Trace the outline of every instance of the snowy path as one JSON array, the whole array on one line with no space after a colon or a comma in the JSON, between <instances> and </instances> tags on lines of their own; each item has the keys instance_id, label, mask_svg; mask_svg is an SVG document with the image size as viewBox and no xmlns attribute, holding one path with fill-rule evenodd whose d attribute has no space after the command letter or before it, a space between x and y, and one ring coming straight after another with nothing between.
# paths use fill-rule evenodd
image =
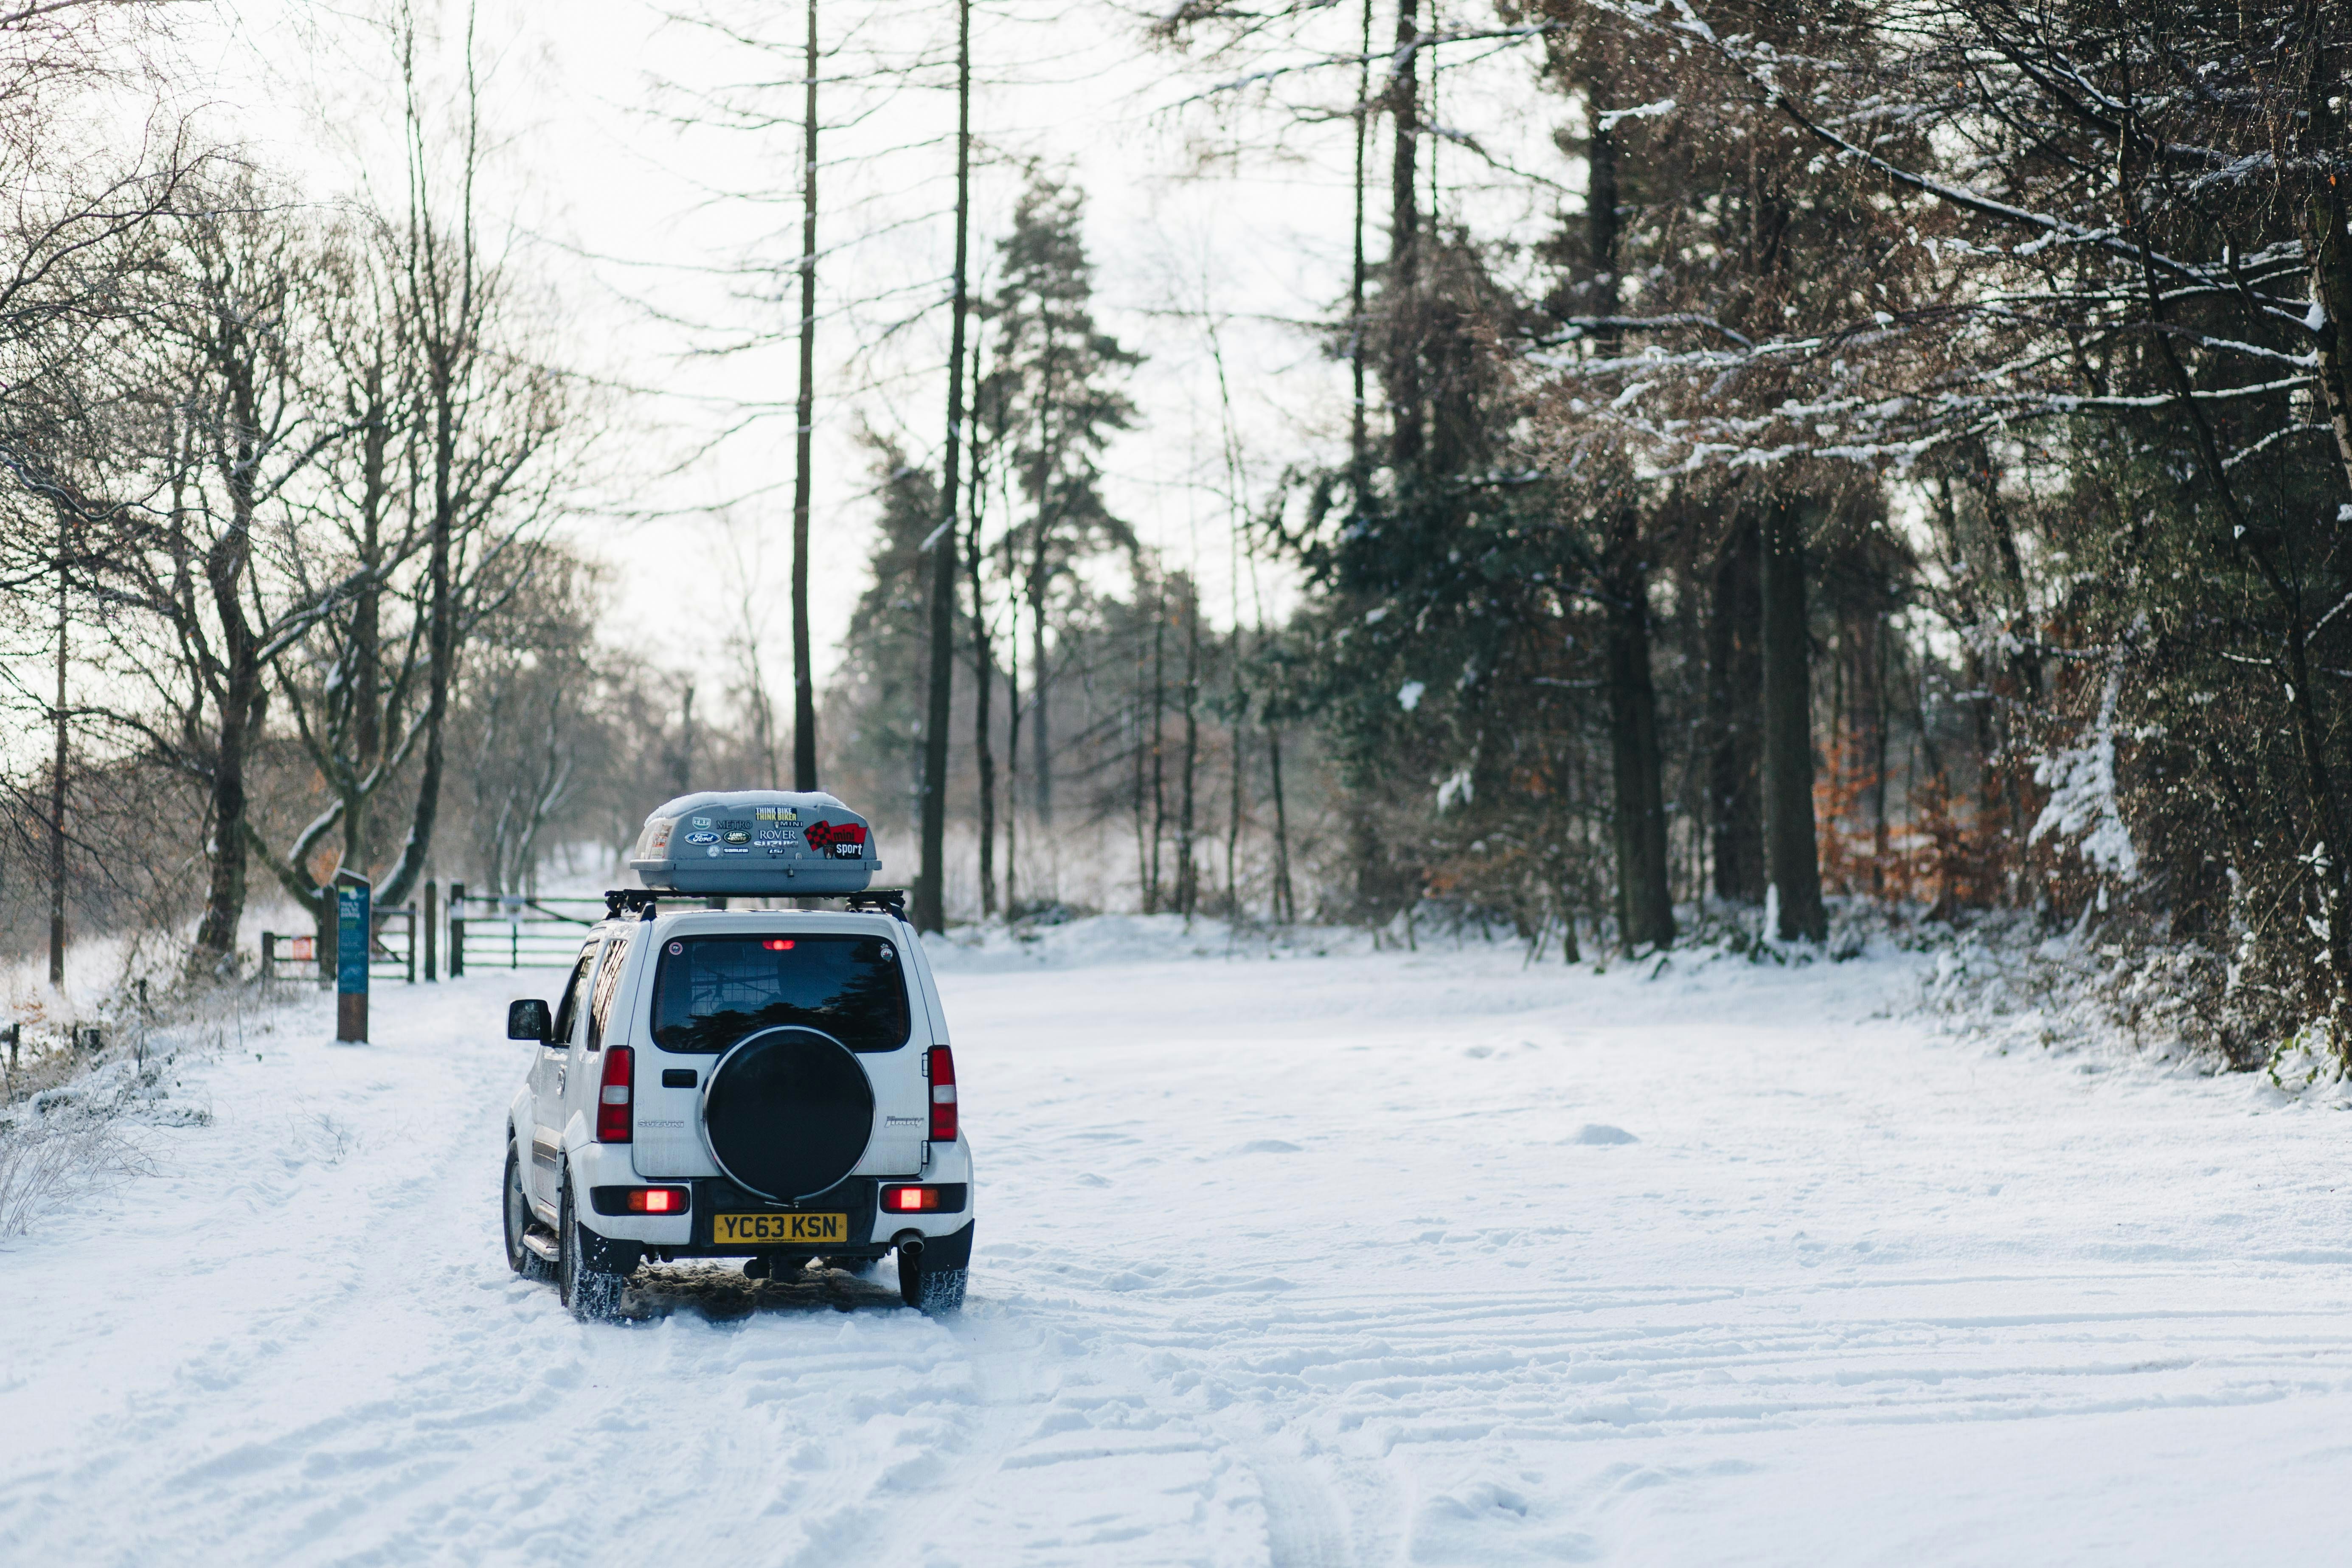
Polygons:
<instances>
[{"instance_id":1,"label":"snowy path","mask_svg":"<svg viewBox=\"0 0 2352 1568\"><path fill-rule=\"evenodd\" d=\"M509 975L381 997L376 1047L324 1047L293 1019L185 1078L217 1123L149 1133L164 1171L0 1251L0 1560L51 1564L436 1563L1082 1563L2338 1562L2352 1519L2352 1197L2338 1181L2352 1119L2273 1106L2251 1082L2180 1083L2089 1058L2005 1059L1870 1015L1910 987L1897 960L1781 973L1722 963L1688 977L1522 971L1513 952L1199 960L943 975L985 1195L971 1311L950 1327L898 1310L887 1278L764 1290L748 1316L694 1308L741 1287L681 1274L657 1322L584 1329L503 1268L495 1228L500 1110L523 1056L496 1037Z\"/></svg>"}]
</instances>

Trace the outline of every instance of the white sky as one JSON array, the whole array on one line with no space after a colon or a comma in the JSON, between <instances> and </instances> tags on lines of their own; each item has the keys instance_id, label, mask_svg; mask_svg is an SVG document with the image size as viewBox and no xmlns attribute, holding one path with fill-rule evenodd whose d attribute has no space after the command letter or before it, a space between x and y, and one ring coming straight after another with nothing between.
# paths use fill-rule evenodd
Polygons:
<instances>
[{"instance_id":1,"label":"white sky","mask_svg":"<svg viewBox=\"0 0 2352 1568\"><path fill-rule=\"evenodd\" d=\"M733 556L709 509L733 502L740 552L772 591L765 637L772 688L788 690L787 584L795 360L787 277L725 278L746 258L787 266L798 248L798 58L759 58L638 0L581 0L561 6L485 0L477 25L487 120L499 139L484 213L516 234L519 260L556 285L564 305L548 356L646 391L614 400L599 465L606 510L571 522L572 537L618 569L614 632L677 668L717 658L724 626L708 606ZM982 146L972 257L983 277L1028 159L1085 188L1102 326L1150 356L1129 387L1145 417L1108 458L1112 505L1177 565L1197 568L1207 606L1223 619L1233 585L1233 536L1221 486L1220 414L1200 311L1217 313L1252 486L1259 493L1286 464L1331 461L1345 437L1347 374L1290 321L1327 313L1346 293L1349 238L1349 126L1288 132L1284 149L1199 170L1207 112L1171 107L1234 70L1199 68L1147 47L1133 13L1102 1L999 0L975 10L976 134ZM819 372L812 604L822 680L861 589L872 521L860 425L894 432L927 458L943 437L947 314L943 302L951 242L953 101L941 68L895 92L828 83L822 152ZM256 2L188 45L219 113L322 196L367 176L397 195L398 117L385 47L353 16ZM1580 184L1580 172L1548 142L1562 105L1531 89L1532 52L1524 49L1444 74L1435 117L1556 182ZM861 73L878 58L951 60L952 5L825 0L819 16L826 47L852 39L825 73ZM1465 151L1440 151L1441 203L1484 231L1530 238L1556 216L1557 188L1491 177ZM760 131L680 127L693 96L758 79L787 82L761 100L778 123ZM711 7L790 44L804 26L800 5L712 0ZM1345 74L1286 79L1290 99L1348 102ZM1283 117L1259 110L1235 121L1252 140L1269 143ZM738 354L708 353L725 336L774 340ZM1370 250L1379 258L1386 195L1374 192ZM1349 47L1356 21L1340 16L1331 46Z\"/></svg>"}]
</instances>

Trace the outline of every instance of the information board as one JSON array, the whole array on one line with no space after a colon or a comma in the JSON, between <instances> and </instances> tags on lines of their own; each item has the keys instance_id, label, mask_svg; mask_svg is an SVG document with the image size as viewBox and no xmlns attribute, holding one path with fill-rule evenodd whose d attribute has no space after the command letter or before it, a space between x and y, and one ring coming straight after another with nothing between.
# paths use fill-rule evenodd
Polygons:
<instances>
[{"instance_id":1,"label":"information board","mask_svg":"<svg viewBox=\"0 0 2352 1568\"><path fill-rule=\"evenodd\" d=\"M355 873L340 873L335 886L337 945L336 950L338 1040L362 1043L368 1038L367 1004L371 937L371 884L367 879Z\"/></svg>"}]
</instances>

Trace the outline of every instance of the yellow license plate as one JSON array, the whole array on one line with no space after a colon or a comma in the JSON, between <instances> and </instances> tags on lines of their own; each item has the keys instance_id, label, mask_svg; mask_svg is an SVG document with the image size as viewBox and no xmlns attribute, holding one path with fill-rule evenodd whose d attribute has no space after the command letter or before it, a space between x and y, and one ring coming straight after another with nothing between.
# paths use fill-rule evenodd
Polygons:
<instances>
[{"instance_id":1,"label":"yellow license plate","mask_svg":"<svg viewBox=\"0 0 2352 1568\"><path fill-rule=\"evenodd\" d=\"M747 1245L840 1243L847 1239L847 1215L840 1213L756 1213L736 1214L719 1213L713 1215L714 1245Z\"/></svg>"}]
</instances>

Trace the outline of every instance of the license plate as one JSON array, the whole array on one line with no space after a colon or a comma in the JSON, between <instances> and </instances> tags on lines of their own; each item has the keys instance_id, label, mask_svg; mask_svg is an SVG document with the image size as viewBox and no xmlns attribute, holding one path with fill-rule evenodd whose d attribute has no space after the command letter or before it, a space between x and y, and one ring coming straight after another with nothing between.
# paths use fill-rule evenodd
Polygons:
<instances>
[{"instance_id":1,"label":"license plate","mask_svg":"<svg viewBox=\"0 0 2352 1568\"><path fill-rule=\"evenodd\" d=\"M713 1215L714 1245L752 1245L845 1242L847 1236L847 1215L840 1213L720 1213Z\"/></svg>"}]
</instances>

